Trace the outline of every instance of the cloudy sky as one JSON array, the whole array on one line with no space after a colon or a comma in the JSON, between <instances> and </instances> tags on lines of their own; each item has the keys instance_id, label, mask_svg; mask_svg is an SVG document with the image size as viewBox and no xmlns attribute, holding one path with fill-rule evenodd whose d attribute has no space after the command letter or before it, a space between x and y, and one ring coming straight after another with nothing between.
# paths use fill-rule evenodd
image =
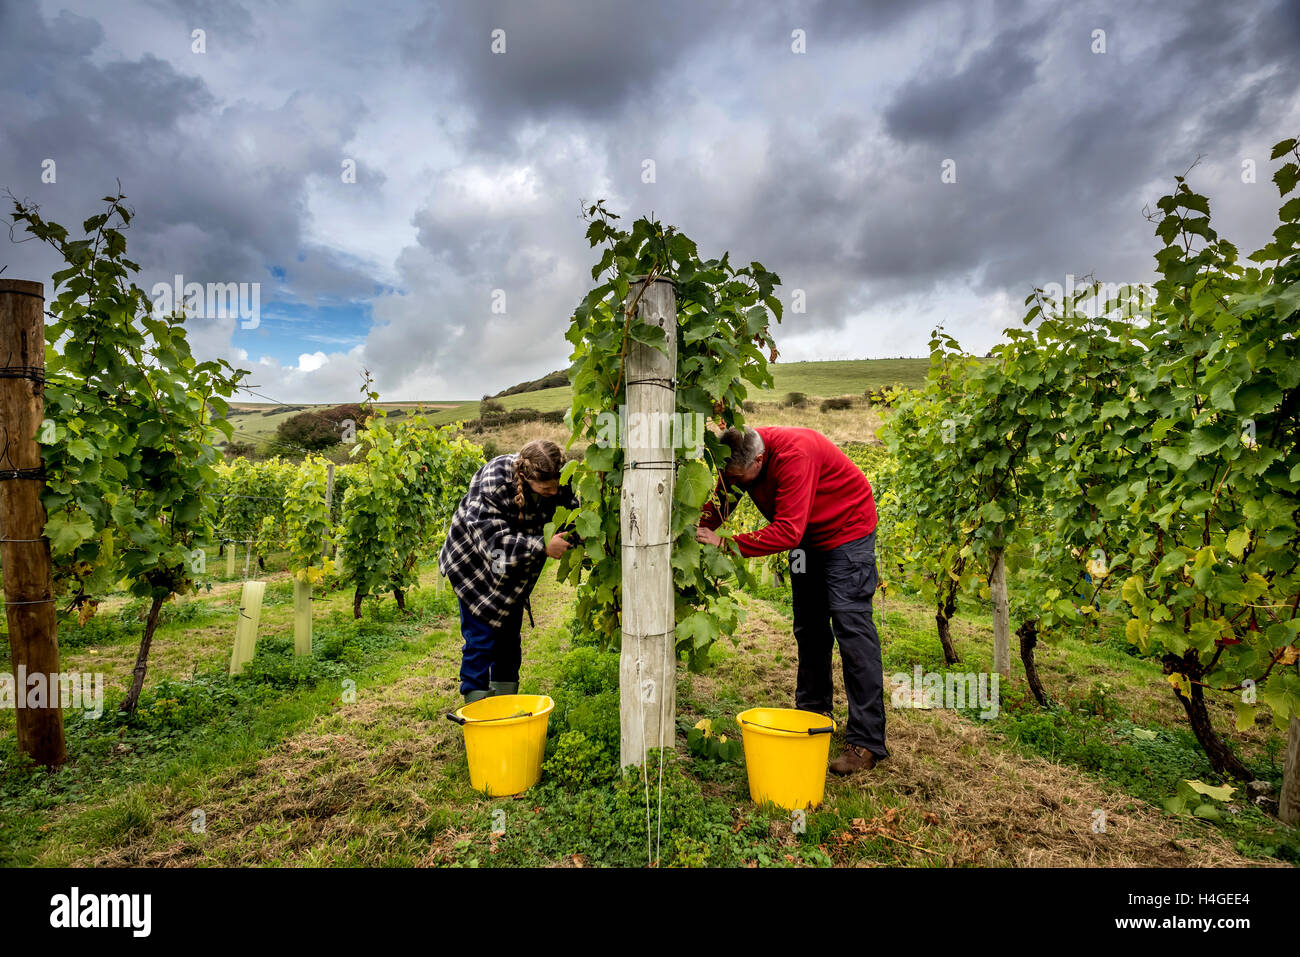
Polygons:
<instances>
[{"instance_id":1,"label":"cloudy sky","mask_svg":"<svg viewBox=\"0 0 1300 957\"><path fill-rule=\"evenodd\" d=\"M291 0L0 0L0 187L39 203L45 216L73 227L120 181L137 215L127 241L146 291L162 280L260 283L260 323L194 319L195 351L229 357L259 390L284 401L353 401L366 367L386 400L473 398L566 365L568 315L592 283L579 201L601 198L629 219L650 212L694 237L704 253L759 260L806 296L806 313L787 316L776 337L785 360L925 355L929 329L942 322L967 348L984 352L1020 314L1031 286L1089 273L1113 282L1149 281L1155 243L1142 211L1200 156L1192 183L1210 196L1217 227L1246 251L1265 241L1278 207L1268 147L1300 131L1300 3L1171 0L1077 3L786 0L762 3L715 0L462 0L454 2ZM13 244L0 232L5 277L47 280L56 265L36 243ZM1242 182L1246 161L1258 163L1257 183ZM494 290L504 291L505 314L493 312Z\"/></svg>"}]
</instances>

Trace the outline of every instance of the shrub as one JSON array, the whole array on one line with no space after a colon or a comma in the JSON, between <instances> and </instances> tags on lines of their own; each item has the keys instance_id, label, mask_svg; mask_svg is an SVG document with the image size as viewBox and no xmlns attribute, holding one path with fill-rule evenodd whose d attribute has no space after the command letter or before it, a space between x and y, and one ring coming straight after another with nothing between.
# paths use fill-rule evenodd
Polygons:
<instances>
[{"instance_id":1,"label":"shrub","mask_svg":"<svg viewBox=\"0 0 1300 957\"><path fill-rule=\"evenodd\" d=\"M489 397L484 396L480 403L479 411L480 417L484 417L490 414L496 413L498 414L505 413L506 409L503 403Z\"/></svg>"},{"instance_id":2,"label":"shrub","mask_svg":"<svg viewBox=\"0 0 1300 957\"><path fill-rule=\"evenodd\" d=\"M138 641L140 628L145 619L149 603L141 599L134 599L115 609L88 615L84 622L71 618L60 621L58 629L58 646L66 649L128 641ZM218 612L205 602L195 601L172 601L162 604L159 615L159 625L196 622L216 616Z\"/></svg>"},{"instance_id":3,"label":"shrub","mask_svg":"<svg viewBox=\"0 0 1300 957\"><path fill-rule=\"evenodd\" d=\"M620 753L619 700L619 654L588 645L575 648L563 658L552 695L556 703L549 730L552 738L548 770L554 771L567 787L584 787L613 780L618 776Z\"/></svg>"},{"instance_id":4,"label":"shrub","mask_svg":"<svg viewBox=\"0 0 1300 957\"><path fill-rule=\"evenodd\" d=\"M596 647L578 647L569 652L561 662L559 682L565 689L580 695L594 695L604 691L617 691L619 686L619 656L615 653L603 651Z\"/></svg>"},{"instance_id":5,"label":"shrub","mask_svg":"<svg viewBox=\"0 0 1300 957\"><path fill-rule=\"evenodd\" d=\"M883 405L891 408L902 390L902 386L886 386L876 389L868 389L863 394L869 405Z\"/></svg>"},{"instance_id":6,"label":"shrub","mask_svg":"<svg viewBox=\"0 0 1300 957\"><path fill-rule=\"evenodd\" d=\"M846 410L852 408L853 404L852 397L834 397L823 400L820 406L820 411L824 413L830 411Z\"/></svg>"},{"instance_id":7,"label":"shrub","mask_svg":"<svg viewBox=\"0 0 1300 957\"><path fill-rule=\"evenodd\" d=\"M610 779L607 757L601 747L590 740L583 731L566 731L556 740L550 756L544 761L543 769L557 784L571 790L577 790L594 786Z\"/></svg>"},{"instance_id":8,"label":"shrub","mask_svg":"<svg viewBox=\"0 0 1300 957\"><path fill-rule=\"evenodd\" d=\"M889 456L885 447L877 441L869 442L845 442L840 447L845 453L871 480L884 471Z\"/></svg>"},{"instance_id":9,"label":"shrub","mask_svg":"<svg viewBox=\"0 0 1300 957\"><path fill-rule=\"evenodd\" d=\"M237 440L233 440L225 444L221 449L228 460L241 457L249 459L253 459L256 455L257 451L256 447L253 443Z\"/></svg>"},{"instance_id":10,"label":"shrub","mask_svg":"<svg viewBox=\"0 0 1300 957\"><path fill-rule=\"evenodd\" d=\"M236 687L227 675L210 672L196 675L189 680L163 678L151 689L143 695L134 715L106 709L105 715L114 726L130 726L153 732L179 731L188 730L207 723L233 710L239 697Z\"/></svg>"},{"instance_id":11,"label":"shrub","mask_svg":"<svg viewBox=\"0 0 1300 957\"><path fill-rule=\"evenodd\" d=\"M807 404L807 394L800 392L790 392L785 395L784 401L784 405L801 408Z\"/></svg>"},{"instance_id":12,"label":"shrub","mask_svg":"<svg viewBox=\"0 0 1300 957\"><path fill-rule=\"evenodd\" d=\"M721 762L739 763L743 758L743 747L739 726L732 720L726 717L715 719L701 719L687 733L688 752L694 757Z\"/></svg>"},{"instance_id":13,"label":"shrub","mask_svg":"<svg viewBox=\"0 0 1300 957\"><path fill-rule=\"evenodd\" d=\"M525 407L512 410L484 410L479 418L466 423L466 427L480 432L485 428L498 427L515 424L537 422L562 423L565 415L564 410L541 411L531 408Z\"/></svg>"},{"instance_id":14,"label":"shrub","mask_svg":"<svg viewBox=\"0 0 1300 957\"><path fill-rule=\"evenodd\" d=\"M662 817L659 821L659 781L655 781L649 829L646 817L646 786L639 773L619 776L609 785L571 790L552 788L549 780L543 782L538 813L516 815L517 839L502 843L497 863L535 863L536 858L568 860L576 853L610 866L645 867L647 859L647 839L662 852L660 866L742 866L750 862L773 863L796 859L825 865L831 862L815 845L796 844L768 851L772 819L759 808L738 819L731 799L702 797L699 781L687 773L680 757L671 749L663 753ZM660 754L652 750L646 759L657 768ZM810 832L817 815L809 814Z\"/></svg>"},{"instance_id":15,"label":"shrub","mask_svg":"<svg viewBox=\"0 0 1300 957\"><path fill-rule=\"evenodd\" d=\"M283 421L277 426L276 438L279 443L311 451L320 451L338 445L341 441L344 422L353 422L355 429L361 429L365 417L364 410L358 404L352 403L337 406L320 412L305 411Z\"/></svg>"}]
</instances>

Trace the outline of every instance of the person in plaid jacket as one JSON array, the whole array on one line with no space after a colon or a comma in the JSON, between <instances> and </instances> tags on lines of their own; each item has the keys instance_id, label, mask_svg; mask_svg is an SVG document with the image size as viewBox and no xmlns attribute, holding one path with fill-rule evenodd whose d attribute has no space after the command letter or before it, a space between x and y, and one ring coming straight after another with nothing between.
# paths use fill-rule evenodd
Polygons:
<instances>
[{"instance_id":1,"label":"person in plaid jacket","mask_svg":"<svg viewBox=\"0 0 1300 957\"><path fill-rule=\"evenodd\" d=\"M492 695L518 693L522 615L547 557L558 558L571 546L559 533L544 541L541 533L558 507L576 507L578 503L570 490L558 482L564 458L557 444L544 440L531 440L516 454L495 457L476 472L453 517L439 559L439 569L459 599L463 644L460 689L467 703Z\"/></svg>"}]
</instances>

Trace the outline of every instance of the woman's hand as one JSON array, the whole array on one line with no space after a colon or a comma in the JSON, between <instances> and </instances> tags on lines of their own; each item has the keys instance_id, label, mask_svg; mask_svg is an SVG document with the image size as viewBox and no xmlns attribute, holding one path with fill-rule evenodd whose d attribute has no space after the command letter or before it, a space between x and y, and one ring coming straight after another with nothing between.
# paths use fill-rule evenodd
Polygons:
<instances>
[{"instance_id":1,"label":"woman's hand","mask_svg":"<svg viewBox=\"0 0 1300 957\"><path fill-rule=\"evenodd\" d=\"M712 530L699 525L696 530L697 534L697 540L703 544L717 546L721 545L721 538Z\"/></svg>"},{"instance_id":2,"label":"woman's hand","mask_svg":"<svg viewBox=\"0 0 1300 957\"><path fill-rule=\"evenodd\" d=\"M558 559L572 546L563 535L555 534L551 538L545 549L547 556L554 559Z\"/></svg>"}]
</instances>

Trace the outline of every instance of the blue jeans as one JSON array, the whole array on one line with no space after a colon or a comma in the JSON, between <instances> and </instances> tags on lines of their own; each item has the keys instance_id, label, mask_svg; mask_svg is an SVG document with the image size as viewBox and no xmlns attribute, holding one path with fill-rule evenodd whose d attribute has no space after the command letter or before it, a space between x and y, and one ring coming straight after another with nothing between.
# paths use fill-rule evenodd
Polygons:
<instances>
[{"instance_id":1,"label":"blue jeans","mask_svg":"<svg viewBox=\"0 0 1300 957\"><path fill-rule=\"evenodd\" d=\"M459 604L463 640L460 693L465 694L471 691L488 690L490 682L518 682L521 659L521 629L523 610L522 603L499 628L495 628L473 615L464 601L460 599Z\"/></svg>"}]
</instances>

